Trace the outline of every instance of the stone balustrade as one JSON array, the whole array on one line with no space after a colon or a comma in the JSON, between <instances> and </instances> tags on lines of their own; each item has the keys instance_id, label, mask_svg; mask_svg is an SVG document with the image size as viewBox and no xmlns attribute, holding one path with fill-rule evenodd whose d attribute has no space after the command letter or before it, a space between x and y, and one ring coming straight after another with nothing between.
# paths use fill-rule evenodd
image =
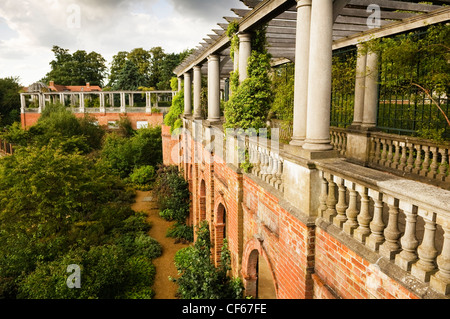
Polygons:
<instances>
[{"instance_id":1,"label":"stone balustrade","mask_svg":"<svg viewBox=\"0 0 450 319\"><path fill-rule=\"evenodd\" d=\"M439 144L434 142L418 138L395 135L376 132L371 134L371 144L369 156L369 165L379 168L397 171L405 175L412 175L437 182L440 185L450 185L449 156L450 144L446 143Z\"/></svg>"},{"instance_id":2,"label":"stone balustrade","mask_svg":"<svg viewBox=\"0 0 450 319\"><path fill-rule=\"evenodd\" d=\"M346 152L347 141L347 137L346 130L342 128L334 127L330 127L330 139L334 149L338 151L340 155L345 156Z\"/></svg>"},{"instance_id":3,"label":"stone balustrade","mask_svg":"<svg viewBox=\"0 0 450 319\"><path fill-rule=\"evenodd\" d=\"M417 182L394 177L387 179L387 174L344 162L337 164L319 164L321 183L321 192L319 198L318 216L339 228L346 234L393 263L421 281L427 283L438 292L444 294L450 294L450 192L437 187Z\"/></svg>"},{"instance_id":4,"label":"stone balustrade","mask_svg":"<svg viewBox=\"0 0 450 319\"><path fill-rule=\"evenodd\" d=\"M161 108L163 106L163 102L170 105L172 99L176 92L174 91L101 91L79 92L71 92L66 91L62 92L21 93L21 113L41 113L47 103L53 102L54 103L59 102L69 108L74 113L151 113L153 107ZM136 106L134 95L140 96L145 101L145 106ZM86 107L86 101L94 98L98 100L97 107ZM167 106L162 108L165 111L169 108ZM120 105L115 105L118 100ZM34 108L29 106L34 104Z\"/></svg>"},{"instance_id":5,"label":"stone balustrade","mask_svg":"<svg viewBox=\"0 0 450 319\"><path fill-rule=\"evenodd\" d=\"M252 165L250 173L264 181L282 192L284 189L284 185L282 177L283 173L283 166L284 160L279 151L279 147L273 147L266 145L268 143L260 143L254 138L249 138L247 142L246 148L248 152L249 161Z\"/></svg>"}]
</instances>

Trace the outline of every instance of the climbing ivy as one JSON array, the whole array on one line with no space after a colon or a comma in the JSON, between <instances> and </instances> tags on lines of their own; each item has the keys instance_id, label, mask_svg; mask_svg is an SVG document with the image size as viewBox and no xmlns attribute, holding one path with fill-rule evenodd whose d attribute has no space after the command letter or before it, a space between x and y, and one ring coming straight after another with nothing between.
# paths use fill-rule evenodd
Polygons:
<instances>
[{"instance_id":1,"label":"climbing ivy","mask_svg":"<svg viewBox=\"0 0 450 319\"><path fill-rule=\"evenodd\" d=\"M164 124L171 127L171 132L176 129L182 127L182 123L181 116L184 112L184 84L182 81L182 87L180 91L173 97L172 104L168 113L164 118ZM178 89L178 82L177 78L172 78L171 83L171 87L174 92Z\"/></svg>"},{"instance_id":2,"label":"climbing ivy","mask_svg":"<svg viewBox=\"0 0 450 319\"><path fill-rule=\"evenodd\" d=\"M273 101L273 96L269 74L271 68L270 61L271 57L266 48L265 28L262 28L255 32L252 38L252 52L248 62L248 77L238 85L238 74L232 74L231 82L232 92L230 100L225 105L224 113L225 117L224 128L237 128L247 130L251 128L257 131L261 128L265 128L268 112ZM231 32L237 28L230 28L227 33L233 40L236 34Z\"/></svg>"}]
</instances>

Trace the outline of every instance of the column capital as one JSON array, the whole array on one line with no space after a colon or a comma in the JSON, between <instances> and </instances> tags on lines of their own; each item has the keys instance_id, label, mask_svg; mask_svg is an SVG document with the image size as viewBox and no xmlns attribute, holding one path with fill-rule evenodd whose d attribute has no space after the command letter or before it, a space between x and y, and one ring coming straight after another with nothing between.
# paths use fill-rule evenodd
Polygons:
<instances>
[{"instance_id":1,"label":"column capital","mask_svg":"<svg viewBox=\"0 0 450 319\"><path fill-rule=\"evenodd\" d=\"M312 4L312 0L296 0L297 2L297 9L303 6L311 6Z\"/></svg>"},{"instance_id":2,"label":"column capital","mask_svg":"<svg viewBox=\"0 0 450 319\"><path fill-rule=\"evenodd\" d=\"M218 54L212 54L207 57L208 61L208 62L213 61L219 61L220 59L220 55Z\"/></svg>"},{"instance_id":3,"label":"column capital","mask_svg":"<svg viewBox=\"0 0 450 319\"><path fill-rule=\"evenodd\" d=\"M239 41L242 42L250 42L252 37L250 33L238 33Z\"/></svg>"},{"instance_id":4,"label":"column capital","mask_svg":"<svg viewBox=\"0 0 450 319\"><path fill-rule=\"evenodd\" d=\"M194 72L196 70L200 70L202 67L202 65L197 65L193 66L193 68Z\"/></svg>"}]
</instances>

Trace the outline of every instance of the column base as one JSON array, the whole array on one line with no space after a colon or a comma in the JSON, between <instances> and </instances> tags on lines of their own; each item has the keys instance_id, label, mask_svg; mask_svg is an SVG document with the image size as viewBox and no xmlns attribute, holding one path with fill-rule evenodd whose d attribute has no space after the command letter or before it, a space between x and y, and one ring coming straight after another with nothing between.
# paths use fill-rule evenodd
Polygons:
<instances>
[{"instance_id":1,"label":"column base","mask_svg":"<svg viewBox=\"0 0 450 319\"><path fill-rule=\"evenodd\" d=\"M417 261L417 257L412 253L408 253L407 251L403 250L400 254L396 255L395 260L395 264L405 271L410 271L413 264L414 263Z\"/></svg>"},{"instance_id":2,"label":"column base","mask_svg":"<svg viewBox=\"0 0 450 319\"><path fill-rule=\"evenodd\" d=\"M305 142L305 139L303 138L298 138L292 137L292 139L289 144L289 145L296 146L303 146Z\"/></svg>"},{"instance_id":3,"label":"column base","mask_svg":"<svg viewBox=\"0 0 450 319\"><path fill-rule=\"evenodd\" d=\"M415 277L424 282L429 282L432 275L437 272L437 268L427 267L422 265L421 266L420 261L411 266L413 267L411 269L411 274Z\"/></svg>"},{"instance_id":4,"label":"column base","mask_svg":"<svg viewBox=\"0 0 450 319\"><path fill-rule=\"evenodd\" d=\"M446 295L450 294L450 281L447 280L441 276L440 272L435 273L437 274L431 276L430 281L430 286L435 290L440 293L444 295Z\"/></svg>"},{"instance_id":5,"label":"column base","mask_svg":"<svg viewBox=\"0 0 450 319\"><path fill-rule=\"evenodd\" d=\"M322 141L316 141L316 142L305 140L305 144L304 142L303 147L305 150L314 151L326 151L334 149L332 148L334 147L330 144L331 142L330 140Z\"/></svg>"}]
</instances>

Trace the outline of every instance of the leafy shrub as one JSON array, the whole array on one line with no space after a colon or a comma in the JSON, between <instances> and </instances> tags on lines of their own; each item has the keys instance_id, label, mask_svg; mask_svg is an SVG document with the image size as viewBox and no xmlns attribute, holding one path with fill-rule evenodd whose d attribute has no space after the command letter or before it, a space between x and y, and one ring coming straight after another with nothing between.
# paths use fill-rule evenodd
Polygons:
<instances>
[{"instance_id":1,"label":"leafy shrub","mask_svg":"<svg viewBox=\"0 0 450 319\"><path fill-rule=\"evenodd\" d=\"M127 177L132 173L134 168L147 165L155 166L162 162L162 145L161 128L159 127L152 128L140 129L130 138L123 137L115 133L111 133L106 136L101 154L101 156L121 178Z\"/></svg>"},{"instance_id":2,"label":"leafy shrub","mask_svg":"<svg viewBox=\"0 0 450 319\"><path fill-rule=\"evenodd\" d=\"M178 271L179 277L173 280L178 284L178 293L182 299L235 299L242 298L243 289L238 280L230 278L227 274L230 267L230 260L226 240L225 240L222 252L221 265L217 268L215 267L211 257L211 246L208 223L207 221L201 222L197 231L197 239L193 246L186 247L178 251L175 256L175 264Z\"/></svg>"},{"instance_id":3,"label":"leafy shrub","mask_svg":"<svg viewBox=\"0 0 450 319\"><path fill-rule=\"evenodd\" d=\"M184 83L182 83L182 87L180 91L173 97L172 104L169 111L164 118L164 124L171 127L171 133L175 129L182 126L182 122L180 117L184 112ZM171 83L171 87L173 91L177 91L178 87L177 78L172 78Z\"/></svg>"},{"instance_id":4,"label":"leafy shrub","mask_svg":"<svg viewBox=\"0 0 450 319\"><path fill-rule=\"evenodd\" d=\"M177 166L160 166L157 172L157 178L154 184L154 189L158 204L161 211L160 216L168 220L175 220L180 223L184 223L189 213L190 194L188 188L188 183L181 174L179 174Z\"/></svg>"},{"instance_id":5,"label":"leafy shrub","mask_svg":"<svg viewBox=\"0 0 450 319\"><path fill-rule=\"evenodd\" d=\"M139 167L135 167L133 171L130 176L130 178L131 182L141 189L144 190L148 190L151 185L154 181L156 177L154 167L149 165Z\"/></svg>"},{"instance_id":6,"label":"leafy shrub","mask_svg":"<svg viewBox=\"0 0 450 319\"><path fill-rule=\"evenodd\" d=\"M169 228L168 229L166 235L168 237L175 238L179 240L184 239L192 243L194 239L193 228L192 226L189 226L184 223L181 223L177 222Z\"/></svg>"}]
</instances>

